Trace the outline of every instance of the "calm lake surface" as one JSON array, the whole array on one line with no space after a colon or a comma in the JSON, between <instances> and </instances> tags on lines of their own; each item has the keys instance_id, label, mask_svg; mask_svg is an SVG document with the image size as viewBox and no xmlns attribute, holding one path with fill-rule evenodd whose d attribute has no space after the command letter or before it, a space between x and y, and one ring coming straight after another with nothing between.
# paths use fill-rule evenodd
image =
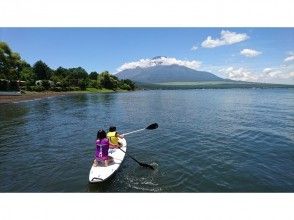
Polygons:
<instances>
[{"instance_id":1,"label":"calm lake surface","mask_svg":"<svg viewBox=\"0 0 294 220\"><path fill-rule=\"evenodd\" d=\"M217 90L174 90L140 91L125 93L97 94L81 94L49 98L26 102L0 105L0 192L7 192L294 192L294 89L219 89ZM157 169L153 171L141 167L127 156L117 173L103 184L88 184L88 177L94 153L97 129L102 128L107 129L111 125L116 125L119 132L124 133L143 128L154 122L160 124L158 129L127 135L128 152L138 160L152 165Z\"/></svg>"}]
</instances>

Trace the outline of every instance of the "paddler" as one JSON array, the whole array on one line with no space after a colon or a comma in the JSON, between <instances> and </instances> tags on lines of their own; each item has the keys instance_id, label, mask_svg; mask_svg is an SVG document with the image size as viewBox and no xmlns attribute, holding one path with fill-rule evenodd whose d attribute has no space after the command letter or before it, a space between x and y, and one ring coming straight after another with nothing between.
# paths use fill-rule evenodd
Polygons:
<instances>
[{"instance_id":1,"label":"paddler","mask_svg":"<svg viewBox=\"0 0 294 220\"><path fill-rule=\"evenodd\" d=\"M93 166L98 166L99 163L101 163L105 166L108 166L112 161L113 163L113 158L109 156L108 157L108 152L109 148L111 148L108 138L106 136L106 132L102 129L97 132L96 147L95 157Z\"/></svg>"},{"instance_id":2,"label":"paddler","mask_svg":"<svg viewBox=\"0 0 294 220\"><path fill-rule=\"evenodd\" d=\"M114 147L118 148L122 146L123 145L119 142L119 138L124 138L124 135L120 134L116 131L116 127L114 126L112 126L109 128L109 132L107 134L107 138L109 139L109 143L111 147Z\"/></svg>"}]
</instances>

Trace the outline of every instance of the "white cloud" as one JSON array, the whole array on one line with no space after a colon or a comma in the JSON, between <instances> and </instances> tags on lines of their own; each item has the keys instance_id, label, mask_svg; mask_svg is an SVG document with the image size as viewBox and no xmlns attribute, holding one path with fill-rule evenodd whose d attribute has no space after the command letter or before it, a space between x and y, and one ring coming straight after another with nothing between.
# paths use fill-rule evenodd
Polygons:
<instances>
[{"instance_id":1,"label":"white cloud","mask_svg":"<svg viewBox=\"0 0 294 220\"><path fill-rule=\"evenodd\" d=\"M249 71L244 69L245 68L237 68L229 67L225 69L220 69L219 72L224 74L224 75L230 79L234 80L249 81L256 81L259 79L254 74Z\"/></svg>"},{"instance_id":2,"label":"white cloud","mask_svg":"<svg viewBox=\"0 0 294 220\"><path fill-rule=\"evenodd\" d=\"M284 62L290 62L294 61L294 55L291 55L289 56L284 59Z\"/></svg>"},{"instance_id":3,"label":"white cloud","mask_svg":"<svg viewBox=\"0 0 294 220\"><path fill-rule=\"evenodd\" d=\"M263 71L263 73L268 73L272 71L272 68L265 68Z\"/></svg>"},{"instance_id":4,"label":"white cloud","mask_svg":"<svg viewBox=\"0 0 294 220\"><path fill-rule=\"evenodd\" d=\"M191 49L192 51L196 51L198 48L198 47L193 45Z\"/></svg>"},{"instance_id":5,"label":"white cloud","mask_svg":"<svg viewBox=\"0 0 294 220\"><path fill-rule=\"evenodd\" d=\"M291 80L284 83L291 83L291 81L294 81L294 71L293 71L286 69L279 69L265 68L263 71L263 72L260 77L259 76L260 81L264 81L265 82L275 80Z\"/></svg>"},{"instance_id":6,"label":"white cloud","mask_svg":"<svg viewBox=\"0 0 294 220\"><path fill-rule=\"evenodd\" d=\"M221 32L221 36L218 40L218 38L214 39L213 40L211 36L208 36L206 40L202 42L201 46L205 48L213 48L225 45L229 45L241 42L246 40L250 38L249 37L247 34L243 33L240 34L233 32L222 30Z\"/></svg>"},{"instance_id":7,"label":"white cloud","mask_svg":"<svg viewBox=\"0 0 294 220\"><path fill-rule=\"evenodd\" d=\"M219 72L223 74L226 77L233 80L249 81L253 82L272 83L293 84L294 84L294 71L286 68L285 69L281 68L266 68L260 73L255 73L250 71L243 68L239 68L227 67L229 68L224 68L219 70Z\"/></svg>"},{"instance_id":8,"label":"white cloud","mask_svg":"<svg viewBox=\"0 0 294 220\"><path fill-rule=\"evenodd\" d=\"M271 68L266 68L263 70L263 74L262 77L271 77L273 78L281 76L282 72L281 70L275 70Z\"/></svg>"},{"instance_id":9,"label":"white cloud","mask_svg":"<svg viewBox=\"0 0 294 220\"><path fill-rule=\"evenodd\" d=\"M160 65L171 65L175 64L187 67L193 69L198 69L201 65L202 62L201 61L191 60L193 61L183 60L177 60L176 58L158 57L159 58L147 59L141 59L138 61L126 63L121 66L118 68L117 69L118 72L128 69L134 69L138 67L142 68L146 68L155 66Z\"/></svg>"},{"instance_id":10,"label":"white cloud","mask_svg":"<svg viewBox=\"0 0 294 220\"><path fill-rule=\"evenodd\" d=\"M259 55L263 53L262 52L251 49L244 49L239 53L242 55L248 57L254 57Z\"/></svg>"}]
</instances>

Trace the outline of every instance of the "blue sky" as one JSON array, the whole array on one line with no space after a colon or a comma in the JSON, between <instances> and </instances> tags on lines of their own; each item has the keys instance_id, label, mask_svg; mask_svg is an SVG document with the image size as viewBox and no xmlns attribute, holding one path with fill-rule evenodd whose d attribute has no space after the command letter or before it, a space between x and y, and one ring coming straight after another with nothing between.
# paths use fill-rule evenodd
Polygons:
<instances>
[{"instance_id":1,"label":"blue sky","mask_svg":"<svg viewBox=\"0 0 294 220\"><path fill-rule=\"evenodd\" d=\"M0 28L0 40L8 43L12 50L20 53L21 57L32 65L38 60L42 60L53 69L61 66L66 68L81 66L89 72L94 71L100 72L106 70L115 73L119 70L139 66L149 66L151 57L160 56L167 56L166 63L176 63L186 65L195 69L209 71L221 77L242 80L264 82L294 84L294 28Z\"/></svg>"}]
</instances>

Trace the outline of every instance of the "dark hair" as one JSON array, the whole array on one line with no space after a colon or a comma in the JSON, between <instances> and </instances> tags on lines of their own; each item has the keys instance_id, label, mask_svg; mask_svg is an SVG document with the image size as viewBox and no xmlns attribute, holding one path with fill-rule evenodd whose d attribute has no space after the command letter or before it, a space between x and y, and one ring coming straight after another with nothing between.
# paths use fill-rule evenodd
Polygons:
<instances>
[{"instance_id":1,"label":"dark hair","mask_svg":"<svg viewBox=\"0 0 294 220\"><path fill-rule=\"evenodd\" d=\"M103 129L99 129L101 130L98 130L97 135L97 139L103 140L102 139L106 138L106 133Z\"/></svg>"},{"instance_id":2,"label":"dark hair","mask_svg":"<svg viewBox=\"0 0 294 220\"><path fill-rule=\"evenodd\" d=\"M113 132L116 131L116 127L114 126L110 126L109 131L109 132Z\"/></svg>"}]
</instances>

